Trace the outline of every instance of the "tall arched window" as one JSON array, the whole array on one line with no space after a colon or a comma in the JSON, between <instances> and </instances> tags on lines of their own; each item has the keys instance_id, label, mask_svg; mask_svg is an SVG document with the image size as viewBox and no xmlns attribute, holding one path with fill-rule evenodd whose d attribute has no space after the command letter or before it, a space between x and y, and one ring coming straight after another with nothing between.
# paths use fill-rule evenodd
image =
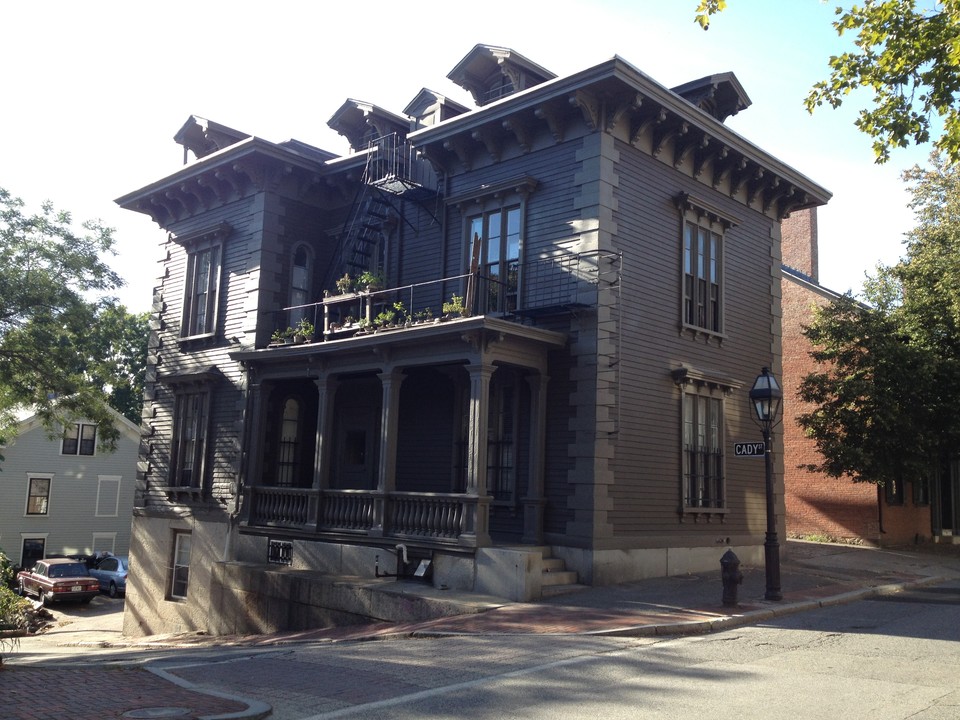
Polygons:
<instances>
[{"instance_id":1,"label":"tall arched window","mask_svg":"<svg viewBox=\"0 0 960 720\"><path fill-rule=\"evenodd\" d=\"M280 432L280 439L278 449L277 476L277 486L284 487L292 487L296 485L298 476L300 454L298 445L300 405L296 399L288 398L284 404Z\"/></svg>"},{"instance_id":2,"label":"tall arched window","mask_svg":"<svg viewBox=\"0 0 960 720\"><path fill-rule=\"evenodd\" d=\"M290 327L295 326L301 318L307 317L312 323L314 319L310 315L307 308L301 307L310 301L310 275L311 259L309 249L304 245L298 245L294 251L291 267L290 290L290 299L289 304L293 308L290 312Z\"/></svg>"}]
</instances>

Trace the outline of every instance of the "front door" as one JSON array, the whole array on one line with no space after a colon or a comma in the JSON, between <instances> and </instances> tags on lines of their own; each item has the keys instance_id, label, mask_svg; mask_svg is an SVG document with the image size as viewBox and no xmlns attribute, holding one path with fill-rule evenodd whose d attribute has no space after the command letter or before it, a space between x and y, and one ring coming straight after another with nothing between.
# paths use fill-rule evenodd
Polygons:
<instances>
[{"instance_id":1,"label":"front door","mask_svg":"<svg viewBox=\"0 0 960 720\"><path fill-rule=\"evenodd\" d=\"M376 475L375 428L379 425L376 421L374 408L345 408L338 419L336 465L332 482L333 487L340 489L358 489L371 490L377 487Z\"/></svg>"}]
</instances>

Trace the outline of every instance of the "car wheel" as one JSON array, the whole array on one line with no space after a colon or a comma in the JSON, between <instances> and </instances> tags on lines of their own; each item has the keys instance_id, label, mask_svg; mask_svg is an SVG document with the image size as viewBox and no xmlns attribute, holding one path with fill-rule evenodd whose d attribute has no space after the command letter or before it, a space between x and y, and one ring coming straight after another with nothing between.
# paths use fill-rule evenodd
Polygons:
<instances>
[{"instance_id":1,"label":"car wheel","mask_svg":"<svg viewBox=\"0 0 960 720\"><path fill-rule=\"evenodd\" d=\"M115 598L119 595L115 582L111 581L109 587L108 593L110 598Z\"/></svg>"}]
</instances>

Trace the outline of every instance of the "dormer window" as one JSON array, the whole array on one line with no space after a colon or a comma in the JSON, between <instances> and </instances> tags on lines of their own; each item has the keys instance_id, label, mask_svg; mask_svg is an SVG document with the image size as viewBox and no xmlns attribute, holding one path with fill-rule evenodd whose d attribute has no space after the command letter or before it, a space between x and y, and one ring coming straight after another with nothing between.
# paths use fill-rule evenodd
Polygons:
<instances>
[{"instance_id":1,"label":"dormer window","mask_svg":"<svg viewBox=\"0 0 960 720\"><path fill-rule=\"evenodd\" d=\"M509 77L498 72L489 82L489 89L486 94L486 102L489 103L511 94L514 90L514 85Z\"/></svg>"}]
</instances>

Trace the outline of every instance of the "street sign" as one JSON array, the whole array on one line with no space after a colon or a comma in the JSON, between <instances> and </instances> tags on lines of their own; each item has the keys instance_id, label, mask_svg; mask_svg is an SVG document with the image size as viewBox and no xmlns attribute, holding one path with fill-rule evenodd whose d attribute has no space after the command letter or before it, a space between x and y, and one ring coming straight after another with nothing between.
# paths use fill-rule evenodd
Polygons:
<instances>
[{"instance_id":1,"label":"street sign","mask_svg":"<svg viewBox=\"0 0 960 720\"><path fill-rule=\"evenodd\" d=\"M734 444L734 454L738 457L763 457L765 453L765 444L762 442L739 442Z\"/></svg>"}]
</instances>

